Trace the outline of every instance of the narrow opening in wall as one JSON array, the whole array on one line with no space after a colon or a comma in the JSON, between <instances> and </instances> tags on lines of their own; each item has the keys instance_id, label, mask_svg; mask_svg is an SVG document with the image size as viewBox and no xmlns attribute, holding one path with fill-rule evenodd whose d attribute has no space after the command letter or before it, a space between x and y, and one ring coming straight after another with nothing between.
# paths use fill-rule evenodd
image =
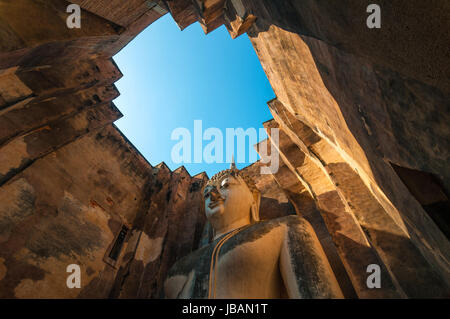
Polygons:
<instances>
[{"instance_id":1,"label":"narrow opening in wall","mask_svg":"<svg viewBox=\"0 0 450 319\"><path fill-rule=\"evenodd\" d=\"M128 228L126 226L122 226L122 228L118 235L114 244L110 252L108 257L113 260L116 261L117 261L123 246L124 241L128 232Z\"/></svg>"},{"instance_id":2,"label":"narrow opening in wall","mask_svg":"<svg viewBox=\"0 0 450 319\"><path fill-rule=\"evenodd\" d=\"M172 171L183 165L192 177L204 171L210 176L230 166L231 157L234 155L238 169L251 164L259 158L252 146L266 138L262 123L272 118L267 102L275 97L274 93L247 33L233 40L226 28L222 26L206 35L200 24L196 23L181 31L169 13L154 22L113 58L124 75L116 84L121 94L114 102L125 116L114 123L154 167L163 161ZM245 139L245 145L238 150L240 138ZM240 130L246 134L239 137L232 136Z\"/></svg>"},{"instance_id":3,"label":"narrow opening in wall","mask_svg":"<svg viewBox=\"0 0 450 319\"><path fill-rule=\"evenodd\" d=\"M441 182L436 176L430 173L403 167L391 163L392 167L411 193L417 200L443 233L450 239L450 203L448 194Z\"/></svg>"}]
</instances>

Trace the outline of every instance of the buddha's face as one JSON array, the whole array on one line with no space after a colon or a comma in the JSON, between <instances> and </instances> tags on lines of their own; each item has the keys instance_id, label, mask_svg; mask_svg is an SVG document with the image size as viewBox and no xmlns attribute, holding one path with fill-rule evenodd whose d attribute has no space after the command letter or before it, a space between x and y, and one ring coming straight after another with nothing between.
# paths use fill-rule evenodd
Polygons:
<instances>
[{"instance_id":1,"label":"buddha's face","mask_svg":"<svg viewBox=\"0 0 450 319\"><path fill-rule=\"evenodd\" d=\"M231 223L242 218L249 217L250 215L250 210L254 199L251 192L244 181L239 177L234 177L229 175L224 177L214 186L209 185L205 189L204 193L206 217L210 220L221 220L225 223Z\"/></svg>"}]
</instances>

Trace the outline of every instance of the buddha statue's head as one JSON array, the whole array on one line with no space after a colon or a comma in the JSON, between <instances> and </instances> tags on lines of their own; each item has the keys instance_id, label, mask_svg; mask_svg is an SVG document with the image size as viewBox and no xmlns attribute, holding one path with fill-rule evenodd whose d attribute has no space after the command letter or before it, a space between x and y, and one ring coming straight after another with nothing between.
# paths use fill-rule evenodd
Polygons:
<instances>
[{"instance_id":1,"label":"buddha statue's head","mask_svg":"<svg viewBox=\"0 0 450 319\"><path fill-rule=\"evenodd\" d=\"M204 189L204 200L206 217L211 224L215 231L228 225L232 225L240 221L248 219L248 223L253 223L259 221L259 215L260 193L251 178L247 176L239 170L232 164L230 169L222 171L215 175L209 180Z\"/></svg>"}]
</instances>

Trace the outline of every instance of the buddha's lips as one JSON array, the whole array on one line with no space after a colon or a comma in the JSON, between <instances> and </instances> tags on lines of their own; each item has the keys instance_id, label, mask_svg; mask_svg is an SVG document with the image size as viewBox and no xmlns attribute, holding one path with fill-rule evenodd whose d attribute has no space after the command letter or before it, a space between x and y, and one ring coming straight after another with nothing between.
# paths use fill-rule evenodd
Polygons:
<instances>
[{"instance_id":1,"label":"buddha's lips","mask_svg":"<svg viewBox=\"0 0 450 319\"><path fill-rule=\"evenodd\" d=\"M223 200L216 200L218 201L211 202L208 206L209 208L213 208L217 206L222 203L223 203Z\"/></svg>"}]
</instances>

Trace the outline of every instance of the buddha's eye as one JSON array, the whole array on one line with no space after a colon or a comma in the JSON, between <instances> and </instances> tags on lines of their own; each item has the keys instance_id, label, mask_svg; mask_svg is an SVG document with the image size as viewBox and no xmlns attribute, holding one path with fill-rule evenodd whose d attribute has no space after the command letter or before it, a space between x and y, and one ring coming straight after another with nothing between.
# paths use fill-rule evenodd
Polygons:
<instances>
[{"instance_id":1,"label":"buddha's eye","mask_svg":"<svg viewBox=\"0 0 450 319\"><path fill-rule=\"evenodd\" d=\"M222 188L220 189L226 188L230 185L229 184L228 180L224 180L224 182L223 180L220 187Z\"/></svg>"}]
</instances>

